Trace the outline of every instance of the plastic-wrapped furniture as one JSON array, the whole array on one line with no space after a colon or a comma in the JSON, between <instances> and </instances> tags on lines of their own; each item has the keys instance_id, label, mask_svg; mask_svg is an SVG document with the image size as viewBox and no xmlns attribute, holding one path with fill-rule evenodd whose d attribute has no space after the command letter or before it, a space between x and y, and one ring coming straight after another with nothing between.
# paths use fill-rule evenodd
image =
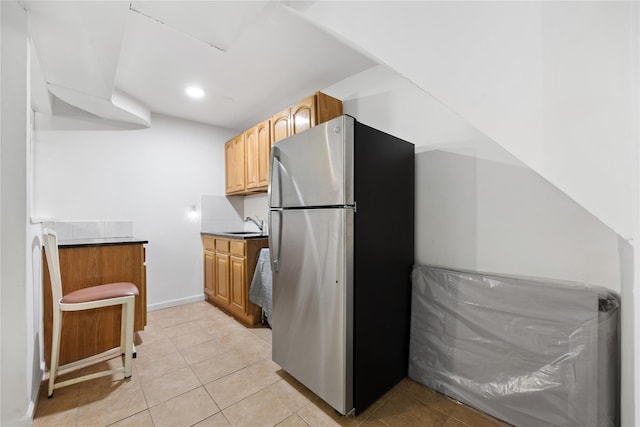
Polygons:
<instances>
[{"instance_id":1,"label":"plastic-wrapped furniture","mask_svg":"<svg viewBox=\"0 0 640 427\"><path fill-rule=\"evenodd\" d=\"M115 283L93 286L75 291L63 296L58 251L57 234L53 230L43 229L43 238L47 262L51 279L53 311L53 331L48 390L48 397L51 398L55 389L88 380L124 371L124 378L129 378L132 374L134 314L134 304L135 298L138 294L138 288L132 283ZM120 348L116 348L124 355L123 367L82 376L59 382L55 381L60 370L75 367L96 360L100 355L93 356L62 366L58 366L62 320L62 312L71 311L86 310L115 305L122 305Z\"/></svg>"},{"instance_id":2,"label":"plastic-wrapped furniture","mask_svg":"<svg viewBox=\"0 0 640 427\"><path fill-rule=\"evenodd\" d=\"M619 300L617 295L604 288L567 282L485 274L416 266L412 273L413 284L409 372L410 377L442 393L516 426L619 426Z\"/></svg>"}]
</instances>

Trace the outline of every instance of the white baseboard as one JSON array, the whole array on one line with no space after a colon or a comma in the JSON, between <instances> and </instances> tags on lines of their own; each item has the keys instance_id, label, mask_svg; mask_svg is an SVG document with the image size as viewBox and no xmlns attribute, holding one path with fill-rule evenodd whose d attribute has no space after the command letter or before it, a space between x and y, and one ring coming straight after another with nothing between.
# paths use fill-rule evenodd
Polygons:
<instances>
[{"instance_id":1,"label":"white baseboard","mask_svg":"<svg viewBox=\"0 0 640 427\"><path fill-rule=\"evenodd\" d=\"M152 304L147 304L147 311L153 311L171 307L177 306L194 302L201 301L205 300L205 294L203 293L201 294L192 296L173 300L165 301L160 303Z\"/></svg>"},{"instance_id":2,"label":"white baseboard","mask_svg":"<svg viewBox=\"0 0 640 427\"><path fill-rule=\"evenodd\" d=\"M35 409L35 401L31 400L28 407L25 415L20 420L16 420L16 422L11 424L16 427L28 427L32 426Z\"/></svg>"}]
</instances>

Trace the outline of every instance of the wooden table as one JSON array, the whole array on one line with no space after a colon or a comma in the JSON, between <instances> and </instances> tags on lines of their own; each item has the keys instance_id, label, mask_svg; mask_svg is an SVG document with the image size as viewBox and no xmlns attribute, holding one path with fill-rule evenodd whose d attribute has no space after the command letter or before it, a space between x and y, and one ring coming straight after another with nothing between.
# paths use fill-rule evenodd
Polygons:
<instances>
[{"instance_id":1,"label":"wooden table","mask_svg":"<svg viewBox=\"0 0 640 427\"><path fill-rule=\"evenodd\" d=\"M146 282L145 249L144 245L148 241L132 238L121 238L117 239L94 239L59 241L59 255L63 295L82 288L114 282L132 282L138 287L139 293L135 302L135 312L134 331L142 331L146 325ZM59 361L61 365L104 352L120 345L120 329L121 307L117 306L74 312L62 312L62 330ZM43 250L43 265L44 275L43 280L44 354L47 368L50 364L52 332L52 295L48 267Z\"/></svg>"}]
</instances>

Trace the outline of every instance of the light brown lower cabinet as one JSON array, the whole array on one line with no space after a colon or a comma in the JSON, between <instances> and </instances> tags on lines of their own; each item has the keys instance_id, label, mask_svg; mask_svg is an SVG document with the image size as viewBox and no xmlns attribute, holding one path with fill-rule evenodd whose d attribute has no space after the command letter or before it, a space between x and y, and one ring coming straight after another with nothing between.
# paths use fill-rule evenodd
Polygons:
<instances>
[{"instance_id":1,"label":"light brown lower cabinet","mask_svg":"<svg viewBox=\"0 0 640 427\"><path fill-rule=\"evenodd\" d=\"M261 308L249 301L249 289L257 263L257 259L260 249L268 247L268 238L252 239L232 239L206 235L202 235L204 254L204 291L208 300L214 305L231 315L246 326L250 327L261 323Z\"/></svg>"},{"instance_id":2,"label":"light brown lower cabinet","mask_svg":"<svg viewBox=\"0 0 640 427\"><path fill-rule=\"evenodd\" d=\"M215 262L214 267L216 272L215 276L213 300L214 299L221 304L228 305L230 300L229 295L229 255L227 254L215 253Z\"/></svg>"},{"instance_id":3,"label":"light brown lower cabinet","mask_svg":"<svg viewBox=\"0 0 640 427\"><path fill-rule=\"evenodd\" d=\"M215 262L215 252L209 251L205 247L204 254L204 291L208 298L213 295L214 291L213 287L214 281L213 274L214 276L215 268L214 264Z\"/></svg>"}]
</instances>

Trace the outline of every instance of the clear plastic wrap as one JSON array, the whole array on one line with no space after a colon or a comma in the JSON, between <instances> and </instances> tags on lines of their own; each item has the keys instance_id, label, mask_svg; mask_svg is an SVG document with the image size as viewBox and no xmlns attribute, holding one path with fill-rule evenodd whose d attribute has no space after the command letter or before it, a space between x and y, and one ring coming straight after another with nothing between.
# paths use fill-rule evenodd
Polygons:
<instances>
[{"instance_id":1,"label":"clear plastic wrap","mask_svg":"<svg viewBox=\"0 0 640 427\"><path fill-rule=\"evenodd\" d=\"M272 311L272 273L270 263L269 248L265 248L260 251L258 258L254 275L249 290L249 300L262 308L264 317L268 324L271 325Z\"/></svg>"},{"instance_id":2,"label":"clear plastic wrap","mask_svg":"<svg viewBox=\"0 0 640 427\"><path fill-rule=\"evenodd\" d=\"M617 426L619 421L619 297L605 288L567 282L456 271L433 267L415 266L412 275L413 280L409 376L418 382L502 420L517 426Z\"/></svg>"}]
</instances>

